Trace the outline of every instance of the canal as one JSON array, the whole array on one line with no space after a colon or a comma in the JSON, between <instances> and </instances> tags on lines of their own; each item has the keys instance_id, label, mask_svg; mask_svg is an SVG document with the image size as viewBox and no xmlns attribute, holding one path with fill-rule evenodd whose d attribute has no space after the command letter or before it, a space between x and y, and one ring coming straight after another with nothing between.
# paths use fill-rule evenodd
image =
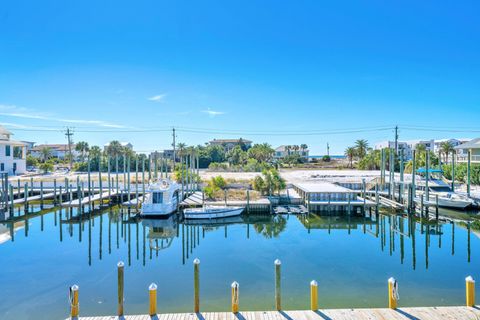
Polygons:
<instances>
[{"instance_id":1,"label":"canal","mask_svg":"<svg viewBox=\"0 0 480 320\"><path fill-rule=\"evenodd\" d=\"M74 283L80 286L80 315L110 315L116 313L117 293L116 263L121 260L125 262L125 314L147 313L148 308L148 285L154 281L158 286L158 312L187 312L193 309L193 259L200 258L200 298L202 311L227 311L230 305L230 284L234 281L240 282L240 310L268 310L274 308L274 259L282 260L282 296L284 309L307 309L309 305L309 282L314 279L319 283L319 308L383 307L387 305L387 279L392 276L399 280L400 306L464 305L465 276L480 277L479 253L480 233L475 224L460 222L439 223L383 214L364 217L333 216L255 215L239 217L213 223L183 223L174 217L161 220L144 220L128 216L126 209L112 208L86 215L81 219L66 209L54 208L42 210L33 208L39 214L27 220L18 219L14 222L0 222L0 319L65 319L69 313L68 287Z\"/></svg>"}]
</instances>

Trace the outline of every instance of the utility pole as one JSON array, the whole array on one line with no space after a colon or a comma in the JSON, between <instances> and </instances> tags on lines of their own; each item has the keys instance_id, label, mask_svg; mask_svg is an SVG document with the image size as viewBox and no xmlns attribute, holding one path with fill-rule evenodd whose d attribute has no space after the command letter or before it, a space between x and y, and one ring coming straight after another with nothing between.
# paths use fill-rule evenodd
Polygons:
<instances>
[{"instance_id":1,"label":"utility pole","mask_svg":"<svg viewBox=\"0 0 480 320\"><path fill-rule=\"evenodd\" d=\"M73 136L73 133L69 127L68 126L65 134L67 138L68 142L69 159L70 169L71 170L73 166L72 165L73 161L72 150L72 141L71 137Z\"/></svg>"},{"instance_id":2,"label":"utility pole","mask_svg":"<svg viewBox=\"0 0 480 320\"><path fill-rule=\"evenodd\" d=\"M398 154L398 126L399 125L395 126L395 154Z\"/></svg>"},{"instance_id":3,"label":"utility pole","mask_svg":"<svg viewBox=\"0 0 480 320\"><path fill-rule=\"evenodd\" d=\"M175 171L176 154L176 143L175 139L176 139L175 129L173 126L172 132L173 142L172 144L173 148L173 170L171 171Z\"/></svg>"},{"instance_id":4,"label":"utility pole","mask_svg":"<svg viewBox=\"0 0 480 320\"><path fill-rule=\"evenodd\" d=\"M327 156L329 156L329 144L327 141Z\"/></svg>"}]
</instances>

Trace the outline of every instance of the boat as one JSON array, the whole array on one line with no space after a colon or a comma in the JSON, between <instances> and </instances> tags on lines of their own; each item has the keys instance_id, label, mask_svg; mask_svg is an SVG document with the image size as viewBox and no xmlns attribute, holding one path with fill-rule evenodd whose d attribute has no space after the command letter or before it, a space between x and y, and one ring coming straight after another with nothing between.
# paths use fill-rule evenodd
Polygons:
<instances>
[{"instance_id":1,"label":"boat","mask_svg":"<svg viewBox=\"0 0 480 320\"><path fill-rule=\"evenodd\" d=\"M145 192L146 194L142 203L140 215L144 216L167 216L176 211L179 200L180 186L176 183L168 179L161 179L148 185Z\"/></svg>"},{"instance_id":2,"label":"boat","mask_svg":"<svg viewBox=\"0 0 480 320\"><path fill-rule=\"evenodd\" d=\"M239 216L244 211L244 207L238 207L234 206L230 207L226 206L206 206L201 208L188 208L184 209L183 213L185 219L213 219L231 217L235 216Z\"/></svg>"},{"instance_id":3,"label":"boat","mask_svg":"<svg viewBox=\"0 0 480 320\"><path fill-rule=\"evenodd\" d=\"M424 178L420 183L418 187L421 191L418 191L418 197L415 198L415 200L419 205L421 202L423 197L424 204L436 205L436 199L438 195L438 206L440 207L458 209L465 209L469 207L476 206L476 202L472 199L465 195L459 193L453 192L450 186L441 179L429 179L428 192L429 190L429 201L426 200L425 189L426 189L425 182Z\"/></svg>"},{"instance_id":4,"label":"boat","mask_svg":"<svg viewBox=\"0 0 480 320\"><path fill-rule=\"evenodd\" d=\"M148 236L149 244L150 248L156 251L159 251L170 247L177 233L177 229L178 225L177 220L175 215L172 215L165 219L144 219L141 224L149 229Z\"/></svg>"}]
</instances>

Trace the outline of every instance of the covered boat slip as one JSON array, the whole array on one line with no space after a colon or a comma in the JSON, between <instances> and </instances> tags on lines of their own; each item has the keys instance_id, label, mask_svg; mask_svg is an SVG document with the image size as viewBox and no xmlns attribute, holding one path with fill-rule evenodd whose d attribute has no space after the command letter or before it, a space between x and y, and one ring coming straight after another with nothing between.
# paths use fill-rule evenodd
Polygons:
<instances>
[{"instance_id":1,"label":"covered boat slip","mask_svg":"<svg viewBox=\"0 0 480 320\"><path fill-rule=\"evenodd\" d=\"M310 212L317 212L328 211L357 213L359 211L361 212L368 208L376 206L376 203L367 199L363 191L354 190L329 182L317 182L313 183L297 183L292 186L295 191L305 202Z\"/></svg>"}]
</instances>

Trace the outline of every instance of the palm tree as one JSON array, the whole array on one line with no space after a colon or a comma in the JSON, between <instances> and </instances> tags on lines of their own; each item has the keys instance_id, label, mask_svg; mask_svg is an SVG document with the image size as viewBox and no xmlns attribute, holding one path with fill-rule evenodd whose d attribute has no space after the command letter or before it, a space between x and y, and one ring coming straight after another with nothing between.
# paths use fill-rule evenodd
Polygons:
<instances>
[{"instance_id":1,"label":"palm tree","mask_svg":"<svg viewBox=\"0 0 480 320\"><path fill-rule=\"evenodd\" d=\"M353 158L355 157L356 153L356 148L352 147L348 147L345 151L345 155L346 155L349 161L351 169L352 167L353 169Z\"/></svg>"},{"instance_id":2,"label":"palm tree","mask_svg":"<svg viewBox=\"0 0 480 320\"><path fill-rule=\"evenodd\" d=\"M307 144L302 144L301 143L300 148L302 151L302 153L306 153L305 152L308 148Z\"/></svg>"},{"instance_id":3,"label":"palm tree","mask_svg":"<svg viewBox=\"0 0 480 320\"><path fill-rule=\"evenodd\" d=\"M43 162L46 162L52 155L52 151L50 147L48 147L44 146L40 151Z\"/></svg>"},{"instance_id":4,"label":"palm tree","mask_svg":"<svg viewBox=\"0 0 480 320\"><path fill-rule=\"evenodd\" d=\"M355 142L355 147L357 152L357 156L361 159L362 159L366 156L368 147L368 141L364 139L360 139Z\"/></svg>"},{"instance_id":5,"label":"palm tree","mask_svg":"<svg viewBox=\"0 0 480 320\"><path fill-rule=\"evenodd\" d=\"M124 149L120 142L116 140L113 141L112 140L108 146L107 145L106 151L107 155L108 155L114 158L119 156L123 154L124 153Z\"/></svg>"},{"instance_id":6,"label":"palm tree","mask_svg":"<svg viewBox=\"0 0 480 320\"><path fill-rule=\"evenodd\" d=\"M446 142L442 142L440 146L440 152L444 154L445 158L445 161L448 165L448 157L450 153L454 151L453 145L448 141L444 141ZM439 158L441 158L440 156Z\"/></svg>"},{"instance_id":7,"label":"palm tree","mask_svg":"<svg viewBox=\"0 0 480 320\"><path fill-rule=\"evenodd\" d=\"M184 156L185 154L186 147L187 147L185 143L178 143L177 145L178 155L180 156Z\"/></svg>"},{"instance_id":8,"label":"palm tree","mask_svg":"<svg viewBox=\"0 0 480 320\"><path fill-rule=\"evenodd\" d=\"M78 153L79 151L81 155L81 161L83 162L85 159L85 157L89 150L89 146L88 142L82 141L81 141L76 144L75 149Z\"/></svg>"}]
</instances>

